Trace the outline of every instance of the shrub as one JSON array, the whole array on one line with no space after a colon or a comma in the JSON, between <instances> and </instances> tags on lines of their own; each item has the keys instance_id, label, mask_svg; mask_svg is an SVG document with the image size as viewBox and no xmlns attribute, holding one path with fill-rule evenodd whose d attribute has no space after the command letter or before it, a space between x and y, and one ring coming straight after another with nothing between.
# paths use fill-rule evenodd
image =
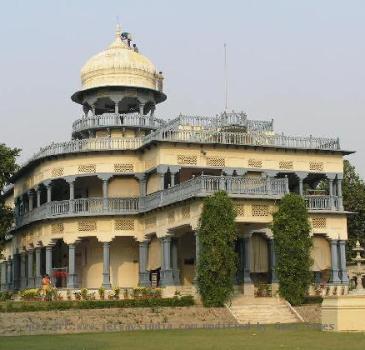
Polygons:
<instances>
[{"instance_id":1,"label":"shrub","mask_svg":"<svg viewBox=\"0 0 365 350\"><path fill-rule=\"evenodd\" d=\"M0 301L3 301L10 300L13 294L14 293L10 292L4 291L6 292L0 292Z\"/></svg>"},{"instance_id":2,"label":"shrub","mask_svg":"<svg viewBox=\"0 0 365 350\"><path fill-rule=\"evenodd\" d=\"M117 299L118 300L120 296L120 288L118 287L114 287L113 290L113 295L114 299Z\"/></svg>"},{"instance_id":3,"label":"shrub","mask_svg":"<svg viewBox=\"0 0 365 350\"><path fill-rule=\"evenodd\" d=\"M219 191L212 196L205 199L202 213L200 219L200 226L198 230L199 240L199 252L200 254L198 268L198 286L204 306L212 307L213 306L223 306L233 292L233 279L237 269L237 260L234 248L234 243L237 238L235 222L235 213L232 202L225 192Z\"/></svg>"},{"instance_id":4,"label":"shrub","mask_svg":"<svg viewBox=\"0 0 365 350\"><path fill-rule=\"evenodd\" d=\"M32 288L34 289L25 289L21 291L20 292L19 294L22 299L25 300L32 300L39 299L41 298L40 289Z\"/></svg>"},{"instance_id":5,"label":"shrub","mask_svg":"<svg viewBox=\"0 0 365 350\"><path fill-rule=\"evenodd\" d=\"M86 300L90 299L88 297L88 289L86 288L82 288L80 291L81 298L82 300Z\"/></svg>"},{"instance_id":6,"label":"shrub","mask_svg":"<svg viewBox=\"0 0 365 350\"><path fill-rule=\"evenodd\" d=\"M310 236L310 226L308 218L308 213L305 204L304 199L295 194L288 194L281 200L278 211L273 216L273 224L272 228L274 237L276 258L276 270L279 281L279 294L294 305L301 304L311 282L312 275L310 269L312 262L310 255L310 251L312 244Z\"/></svg>"},{"instance_id":7,"label":"shrub","mask_svg":"<svg viewBox=\"0 0 365 350\"><path fill-rule=\"evenodd\" d=\"M40 311L58 310L79 309L91 309L114 308L151 307L185 307L194 305L194 300L192 296L184 296L180 298L161 298L145 299L109 300L97 300L65 301L39 302L35 301L31 302L22 302L8 301L0 303L0 312L17 312Z\"/></svg>"},{"instance_id":8,"label":"shrub","mask_svg":"<svg viewBox=\"0 0 365 350\"><path fill-rule=\"evenodd\" d=\"M102 285L98 290L99 297L100 299L104 299L105 297L105 289Z\"/></svg>"}]
</instances>

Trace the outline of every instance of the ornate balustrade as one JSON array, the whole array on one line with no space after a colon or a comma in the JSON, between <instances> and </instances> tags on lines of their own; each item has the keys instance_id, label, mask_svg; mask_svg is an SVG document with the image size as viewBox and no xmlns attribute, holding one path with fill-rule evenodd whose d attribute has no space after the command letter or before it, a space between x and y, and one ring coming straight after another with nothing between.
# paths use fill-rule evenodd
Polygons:
<instances>
[{"instance_id":1,"label":"ornate balustrade","mask_svg":"<svg viewBox=\"0 0 365 350\"><path fill-rule=\"evenodd\" d=\"M311 195L303 197L305 198L306 205L309 210L339 210L343 209L340 200L340 198L336 196L322 195Z\"/></svg>"},{"instance_id":2,"label":"ornate balustrade","mask_svg":"<svg viewBox=\"0 0 365 350\"><path fill-rule=\"evenodd\" d=\"M271 178L265 179L233 177L227 176L214 176L202 175L165 190L156 192L143 197L135 198L86 198L70 200L57 201L46 203L31 211L17 217L15 226L19 227L34 221L50 218L72 216L95 215L135 214L145 212L193 197L203 197L211 194L219 190L225 190L233 198L247 197L264 198L281 198L287 191L287 179L279 179Z\"/></svg>"},{"instance_id":3,"label":"ornate balustrade","mask_svg":"<svg viewBox=\"0 0 365 350\"><path fill-rule=\"evenodd\" d=\"M174 126L175 121L171 121L160 128L143 137L127 138L90 138L59 143L53 143L43 148L30 159L24 166L35 160L49 156L73 153L102 151L123 150L135 150L156 141L169 142L177 142L207 144L219 144L268 147L299 149L311 149L331 151L336 151L340 150L339 139L327 138L303 137L288 136L281 134L271 134L260 132L250 132L246 133L238 132L225 132L214 129L191 130L179 129L175 129L176 125ZM90 119L76 123L75 128L82 128L83 123L92 123ZM134 123L132 116L128 116L130 123ZM105 116L106 124L109 116ZM116 117L110 116L111 120ZM145 117L147 123L148 117Z\"/></svg>"},{"instance_id":4,"label":"ornate balustrade","mask_svg":"<svg viewBox=\"0 0 365 350\"><path fill-rule=\"evenodd\" d=\"M267 178L202 175L194 178L170 188L160 191L155 192L144 197L132 198L86 198L70 200L57 201L46 203L31 211L18 216L16 222L16 227L22 226L34 221L51 218L62 217L127 214L134 214L146 212L191 198L196 197L205 197L217 191L222 190L226 191L230 197L235 198L279 199L289 192L287 178ZM309 210L342 210L339 198L334 196L327 196L315 195L313 196L305 196L305 201Z\"/></svg>"},{"instance_id":5,"label":"ornate balustrade","mask_svg":"<svg viewBox=\"0 0 365 350\"><path fill-rule=\"evenodd\" d=\"M73 133L81 132L87 130L98 128L117 127L121 127L126 126L152 129L156 129L164 125L165 123L163 120L156 118L139 114L140 113L128 114L105 113L101 115L95 115L78 119L73 123L72 128Z\"/></svg>"}]
</instances>

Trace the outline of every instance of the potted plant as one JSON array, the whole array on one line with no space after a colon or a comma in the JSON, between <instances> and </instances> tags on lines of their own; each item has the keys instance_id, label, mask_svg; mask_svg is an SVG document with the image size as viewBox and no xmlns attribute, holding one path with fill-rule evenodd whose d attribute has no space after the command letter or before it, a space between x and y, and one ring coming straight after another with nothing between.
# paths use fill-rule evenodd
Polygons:
<instances>
[{"instance_id":1,"label":"potted plant","mask_svg":"<svg viewBox=\"0 0 365 350\"><path fill-rule=\"evenodd\" d=\"M76 300L80 301L81 299L81 292L79 291L75 292L74 291L75 300Z\"/></svg>"},{"instance_id":2,"label":"potted plant","mask_svg":"<svg viewBox=\"0 0 365 350\"><path fill-rule=\"evenodd\" d=\"M104 300L105 298L105 289L102 285L98 290L99 298L100 300Z\"/></svg>"},{"instance_id":3,"label":"potted plant","mask_svg":"<svg viewBox=\"0 0 365 350\"><path fill-rule=\"evenodd\" d=\"M119 300L120 296L120 288L118 287L114 287L113 292L114 292L113 296L115 300Z\"/></svg>"},{"instance_id":4,"label":"potted plant","mask_svg":"<svg viewBox=\"0 0 365 350\"><path fill-rule=\"evenodd\" d=\"M86 288L82 288L80 292L82 300L88 300L88 289Z\"/></svg>"}]
</instances>

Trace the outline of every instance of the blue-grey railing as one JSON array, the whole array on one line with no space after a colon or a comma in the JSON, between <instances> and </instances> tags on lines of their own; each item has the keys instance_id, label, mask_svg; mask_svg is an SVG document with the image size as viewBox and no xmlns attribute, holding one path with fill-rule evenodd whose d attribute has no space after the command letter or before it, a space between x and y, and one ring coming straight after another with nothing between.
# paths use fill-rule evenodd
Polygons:
<instances>
[{"instance_id":1,"label":"blue-grey railing","mask_svg":"<svg viewBox=\"0 0 365 350\"><path fill-rule=\"evenodd\" d=\"M148 196L133 198L86 198L70 200L56 201L46 203L28 212L20 214L16 220L16 227L22 226L31 222L51 218L73 216L78 216L128 214L135 214L145 212L174 203L195 197L202 197L207 196L219 190L225 190L232 198L258 198L279 199L288 192L288 179L243 177L221 176L213 176L203 175L194 178L170 188L147 195Z\"/></svg>"}]
</instances>

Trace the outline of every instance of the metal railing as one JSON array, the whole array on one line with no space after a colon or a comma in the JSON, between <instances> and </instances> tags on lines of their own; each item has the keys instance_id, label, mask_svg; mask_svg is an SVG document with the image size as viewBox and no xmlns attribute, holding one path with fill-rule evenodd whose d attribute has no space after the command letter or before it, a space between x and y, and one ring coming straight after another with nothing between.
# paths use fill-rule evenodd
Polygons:
<instances>
[{"instance_id":1,"label":"metal railing","mask_svg":"<svg viewBox=\"0 0 365 350\"><path fill-rule=\"evenodd\" d=\"M70 200L56 201L45 203L29 212L19 215L16 219L16 226L19 227L34 221L50 218L59 217L91 215L135 214L145 212L194 197L203 197L211 194L219 190L225 190L233 198L249 197L262 198L280 198L288 192L288 180L285 178L281 179L271 178L249 178L226 176L213 176L203 175L164 190L155 192L144 197L128 198L85 198Z\"/></svg>"},{"instance_id":2,"label":"metal railing","mask_svg":"<svg viewBox=\"0 0 365 350\"><path fill-rule=\"evenodd\" d=\"M85 130L93 129L98 128L117 127L121 127L126 126L143 128L156 129L166 124L162 119L156 118L139 114L140 113L127 114L105 113L101 115L95 115L78 119L73 123L72 128L73 133L81 132Z\"/></svg>"},{"instance_id":3,"label":"metal railing","mask_svg":"<svg viewBox=\"0 0 365 350\"><path fill-rule=\"evenodd\" d=\"M304 196L307 208L310 210L339 210L343 209L342 206L341 202L339 197L335 196L323 195L306 195L308 196Z\"/></svg>"},{"instance_id":4,"label":"metal railing","mask_svg":"<svg viewBox=\"0 0 365 350\"><path fill-rule=\"evenodd\" d=\"M288 183L288 178L267 178L202 175L164 190L155 192L146 196L131 198L87 198L49 202L21 215L16 218L16 228L34 221L57 217L98 215L133 214L147 212L157 208L186 200L195 197L203 197L208 196L219 190L225 190L231 198L238 198L279 199L289 192ZM343 210L340 198L336 196L320 195L314 195L310 196L305 196L306 207L310 210Z\"/></svg>"}]
</instances>

